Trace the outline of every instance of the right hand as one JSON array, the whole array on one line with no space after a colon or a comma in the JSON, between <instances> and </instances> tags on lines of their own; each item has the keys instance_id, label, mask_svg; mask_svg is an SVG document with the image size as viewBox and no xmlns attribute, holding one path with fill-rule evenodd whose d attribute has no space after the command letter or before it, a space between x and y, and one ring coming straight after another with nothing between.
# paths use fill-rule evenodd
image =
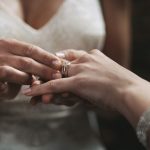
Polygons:
<instances>
[{"instance_id":1,"label":"right hand","mask_svg":"<svg viewBox=\"0 0 150 150\"><path fill-rule=\"evenodd\" d=\"M0 39L0 90L0 99L5 97L6 95L14 95L10 97L12 98L15 95L10 93L10 91L13 91L13 93L18 93L16 92L20 90L19 86L23 84L30 84L31 82L31 74L37 75L38 76L44 80L51 80L52 78L52 74L56 72L55 68L56 69L58 69L62 66L60 61L55 55L51 54L36 46L18 41L13 39ZM4 86L3 82L8 82L8 84ZM12 87L11 90L9 90L11 86ZM15 88L16 90L12 89Z\"/></svg>"}]
</instances>

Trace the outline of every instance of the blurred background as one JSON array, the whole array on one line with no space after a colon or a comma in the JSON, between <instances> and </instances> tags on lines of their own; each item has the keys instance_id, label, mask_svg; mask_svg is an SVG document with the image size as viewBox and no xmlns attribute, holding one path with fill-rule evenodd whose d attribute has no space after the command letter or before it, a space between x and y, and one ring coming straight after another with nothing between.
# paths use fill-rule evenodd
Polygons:
<instances>
[{"instance_id":1,"label":"blurred background","mask_svg":"<svg viewBox=\"0 0 150 150\"><path fill-rule=\"evenodd\" d=\"M135 0L133 1L132 2L132 45L131 58L131 70L140 76L150 81L150 1L148 0ZM102 138L104 141L108 150L145 150L145 149L138 141L136 137L135 131L132 128L124 118L119 118L121 119L116 120L113 122L104 120L100 122L101 126Z\"/></svg>"},{"instance_id":2,"label":"blurred background","mask_svg":"<svg viewBox=\"0 0 150 150\"><path fill-rule=\"evenodd\" d=\"M146 79L150 80L150 1L148 0L137 0L133 1L133 15L132 19L133 27L133 43L132 60L132 70L142 77L143 77Z\"/></svg>"}]
</instances>

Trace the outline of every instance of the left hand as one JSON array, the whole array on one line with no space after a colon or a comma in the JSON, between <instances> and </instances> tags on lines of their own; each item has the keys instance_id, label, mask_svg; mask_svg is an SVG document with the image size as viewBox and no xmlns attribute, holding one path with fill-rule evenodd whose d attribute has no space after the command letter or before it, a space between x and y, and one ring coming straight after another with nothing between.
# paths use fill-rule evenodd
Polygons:
<instances>
[{"instance_id":1,"label":"left hand","mask_svg":"<svg viewBox=\"0 0 150 150\"><path fill-rule=\"evenodd\" d=\"M56 105L62 105L71 106L75 104L79 101L80 98L70 93L62 93L60 94L45 94L40 96L36 96L31 98L30 102L32 105L36 105L37 103L41 103L48 104L52 103ZM38 81L33 75L33 79L31 87L33 87L43 84L41 83L45 83L39 79ZM57 76L55 76L55 79L60 79L61 77L60 73L59 72Z\"/></svg>"},{"instance_id":2,"label":"left hand","mask_svg":"<svg viewBox=\"0 0 150 150\"><path fill-rule=\"evenodd\" d=\"M35 87L28 89L28 92L23 93L29 96L36 96L46 94L54 94L58 93L69 92L74 94L98 106L104 105L115 109L118 110L120 109L121 101L124 91L136 84L137 82L138 77L129 71L122 67L99 51L100 50L93 50L88 53L87 53L83 51L78 51L73 50L69 51L64 51L64 58L66 59L70 58L70 55L74 56L73 57L71 64L69 68L69 77L67 78L58 79L50 81Z\"/></svg>"}]
</instances>

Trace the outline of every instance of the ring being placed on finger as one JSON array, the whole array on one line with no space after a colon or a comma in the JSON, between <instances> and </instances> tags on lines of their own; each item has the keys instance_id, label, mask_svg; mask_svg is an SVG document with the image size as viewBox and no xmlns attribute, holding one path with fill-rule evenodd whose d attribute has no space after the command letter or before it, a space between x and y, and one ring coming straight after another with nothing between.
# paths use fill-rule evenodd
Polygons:
<instances>
[{"instance_id":1,"label":"ring being placed on finger","mask_svg":"<svg viewBox=\"0 0 150 150\"><path fill-rule=\"evenodd\" d=\"M62 77L68 77L69 68L71 63L69 61L65 60L62 61L62 66L61 71Z\"/></svg>"}]
</instances>

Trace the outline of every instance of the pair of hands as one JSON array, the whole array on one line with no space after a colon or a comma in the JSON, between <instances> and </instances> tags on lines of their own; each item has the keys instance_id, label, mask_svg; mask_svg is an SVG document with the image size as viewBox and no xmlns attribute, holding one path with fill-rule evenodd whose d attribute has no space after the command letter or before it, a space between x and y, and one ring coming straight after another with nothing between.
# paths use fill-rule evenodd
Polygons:
<instances>
[{"instance_id":1,"label":"pair of hands","mask_svg":"<svg viewBox=\"0 0 150 150\"><path fill-rule=\"evenodd\" d=\"M24 43L14 40L0 40L0 95L0 99L7 98L11 98L15 96L20 89L21 84L35 85L30 88L26 89L23 93L28 96L36 97L36 98L42 95L42 100L46 100L48 102L52 102L55 94L71 93L85 100L98 106L105 105L118 110L121 108L122 102L121 100L127 90L137 83L138 77L134 74L119 65L110 59L98 50L93 50L88 53L84 52L85 51L68 50L58 53L57 52L57 56L49 53L38 47L34 46L30 44ZM71 61L71 64L69 68L69 78L60 78L60 74L59 70L61 69L61 60L64 59ZM34 83L38 81L32 82L31 74L37 75L44 81L49 81L44 83ZM62 95L66 98L67 94ZM3 82L7 82L9 84L4 84ZM71 97L74 99L74 96Z\"/></svg>"},{"instance_id":2,"label":"pair of hands","mask_svg":"<svg viewBox=\"0 0 150 150\"><path fill-rule=\"evenodd\" d=\"M101 52L98 50L93 50L88 53L83 51L71 50L67 50L56 54L59 58L65 59L71 61L71 66L70 64L68 75L70 76L67 78L62 78L54 80L49 81L40 85L29 88L24 91L24 94L28 96L38 96L46 94L57 94L69 92L99 107L104 106L114 109L120 112L121 112L123 107L124 107L123 104L122 100L128 90L136 85L138 80L139 80L139 77L134 74L121 66L106 56ZM49 101L52 101L53 97L52 99Z\"/></svg>"},{"instance_id":3,"label":"pair of hands","mask_svg":"<svg viewBox=\"0 0 150 150\"><path fill-rule=\"evenodd\" d=\"M31 44L26 43L22 42L12 39L0 39L0 100L11 99L15 97L18 93L19 92L22 85L28 85L35 86L40 85L42 80L42 82L59 78L61 78L61 75L59 71L61 68L61 59L52 54L49 53L38 47ZM34 104L42 100L45 103L49 103L52 98L54 98L54 94L44 94L41 96L34 97L31 99L31 103ZM65 98L69 95L65 93L61 95L55 95L55 99L61 99L62 102L59 101L54 103L60 104L64 103L62 104L72 105L76 99L75 96L70 95L68 99L72 99L72 102L66 102ZM40 78L41 81L35 79L35 76L41 77Z\"/></svg>"}]
</instances>

